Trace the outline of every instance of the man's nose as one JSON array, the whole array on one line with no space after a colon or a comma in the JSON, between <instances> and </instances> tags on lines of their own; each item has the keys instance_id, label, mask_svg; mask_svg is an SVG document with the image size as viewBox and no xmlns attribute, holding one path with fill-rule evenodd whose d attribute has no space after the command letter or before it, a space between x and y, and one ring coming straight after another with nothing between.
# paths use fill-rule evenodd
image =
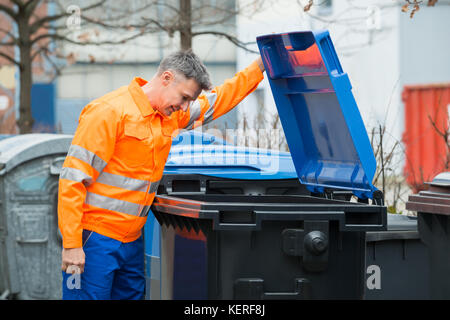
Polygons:
<instances>
[{"instance_id":1,"label":"man's nose","mask_svg":"<svg viewBox=\"0 0 450 320\"><path fill-rule=\"evenodd\" d=\"M184 111L182 112L186 112L189 107L190 103L191 102L187 101L183 103L182 102L181 109Z\"/></svg>"}]
</instances>

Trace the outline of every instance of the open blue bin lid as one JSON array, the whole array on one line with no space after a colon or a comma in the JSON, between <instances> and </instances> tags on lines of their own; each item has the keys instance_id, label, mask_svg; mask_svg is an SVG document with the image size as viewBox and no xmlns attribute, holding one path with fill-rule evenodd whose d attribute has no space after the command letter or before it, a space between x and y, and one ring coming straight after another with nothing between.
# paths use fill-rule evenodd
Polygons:
<instances>
[{"instance_id":1,"label":"open blue bin lid","mask_svg":"<svg viewBox=\"0 0 450 320\"><path fill-rule=\"evenodd\" d=\"M373 192L377 190L372 184L376 168L376 162L366 130L351 90L351 86L348 76L343 71L331 40L328 31L315 32L308 31L259 36L257 41L280 118L300 182L305 184L311 192L323 192L327 188L351 190L358 198L373 198Z\"/></svg>"}]
</instances>

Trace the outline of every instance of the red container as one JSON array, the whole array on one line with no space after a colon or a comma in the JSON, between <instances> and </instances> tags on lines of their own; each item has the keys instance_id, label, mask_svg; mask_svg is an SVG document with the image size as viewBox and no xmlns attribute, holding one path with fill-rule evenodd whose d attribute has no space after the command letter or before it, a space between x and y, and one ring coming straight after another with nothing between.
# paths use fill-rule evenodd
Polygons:
<instances>
[{"instance_id":1,"label":"red container","mask_svg":"<svg viewBox=\"0 0 450 320\"><path fill-rule=\"evenodd\" d=\"M415 86L405 86L402 95L402 99L405 106L405 130L403 136L403 141L405 145L405 162L404 173L408 184L412 187L414 192L418 192L423 189L423 183L429 181L440 172L449 170L450 164L449 145L442 135L449 131L450 93L450 83L448 84L419 85Z\"/></svg>"}]
</instances>

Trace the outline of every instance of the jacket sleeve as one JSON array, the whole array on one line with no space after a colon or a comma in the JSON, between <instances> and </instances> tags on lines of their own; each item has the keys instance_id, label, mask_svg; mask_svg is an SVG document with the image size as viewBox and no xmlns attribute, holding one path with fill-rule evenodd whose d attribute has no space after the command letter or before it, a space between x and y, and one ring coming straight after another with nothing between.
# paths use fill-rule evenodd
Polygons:
<instances>
[{"instance_id":1,"label":"jacket sleeve","mask_svg":"<svg viewBox=\"0 0 450 320\"><path fill-rule=\"evenodd\" d=\"M218 118L231 110L247 96L256 89L259 83L263 80L264 76L257 63L255 61L246 68L238 73L232 78L227 80L221 85L216 87L211 91L205 94L200 95L192 104L189 109L185 112L180 113L178 121L180 129L184 129L189 130L208 123Z\"/></svg>"},{"instance_id":2,"label":"jacket sleeve","mask_svg":"<svg viewBox=\"0 0 450 320\"><path fill-rule=\"evenodd\" d=\"M117 133L117 129L120 122L120 115L108 104L101 102L93 102L85 107L82 112L79 119L79 123L61 171L59 182L58 201L58 225L63 237L63 248L75 248L82 247L82 226L83 206L86 196L86 187L93 183L107 164L113 154Z\"/></svg>"}]
</instances>

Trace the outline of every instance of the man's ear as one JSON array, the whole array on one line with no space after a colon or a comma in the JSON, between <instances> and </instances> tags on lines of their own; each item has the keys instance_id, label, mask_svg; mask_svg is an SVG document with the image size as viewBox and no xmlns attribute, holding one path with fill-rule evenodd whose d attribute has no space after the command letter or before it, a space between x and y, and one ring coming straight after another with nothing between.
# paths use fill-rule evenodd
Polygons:
<instances>
[{"instance_id":1,"label":"man's ear","mask_svg":"<svg viewBox=\"0 0 450 320\"><path fill-rule=\"evenodd\" d=\"M163 84L164 85L166 86L170 84L174 79L174 73L169 70L165 71L161 74L161 80Z\"/></svg>"}]
</instances>

